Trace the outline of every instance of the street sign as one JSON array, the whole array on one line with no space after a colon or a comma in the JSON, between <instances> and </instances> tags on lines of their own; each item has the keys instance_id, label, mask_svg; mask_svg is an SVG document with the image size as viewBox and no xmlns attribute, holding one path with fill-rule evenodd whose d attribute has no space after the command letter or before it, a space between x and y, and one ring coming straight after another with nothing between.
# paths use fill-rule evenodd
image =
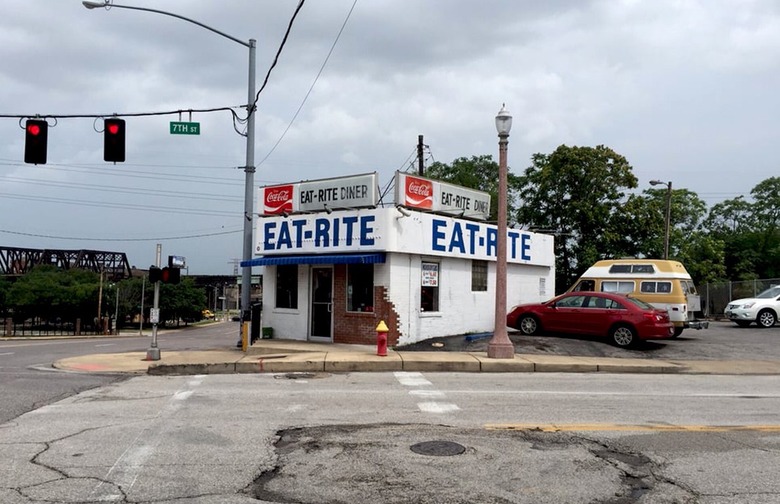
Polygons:
<instances>
[{"instance_id":1,"label":"street sign","mask_svg":"<svg viewBox=\"0 0 780 504\"><path fill-rule=\"evenodd\" d=\"M160 323L159 322L160 312L159 308L151 308L150 311L150 322L154 324Z\"/></svg>"},{"instance_id":2,"label":"street sign","mask_svg":"<svg viewBox=\"0 0 780 504\"><path fill-rule=\"evenodd\" d=\"M170 124L170 134L193 135L200 135L200 123L196 122L175 122L171 121Z\"/></svg>"}]
</instances>

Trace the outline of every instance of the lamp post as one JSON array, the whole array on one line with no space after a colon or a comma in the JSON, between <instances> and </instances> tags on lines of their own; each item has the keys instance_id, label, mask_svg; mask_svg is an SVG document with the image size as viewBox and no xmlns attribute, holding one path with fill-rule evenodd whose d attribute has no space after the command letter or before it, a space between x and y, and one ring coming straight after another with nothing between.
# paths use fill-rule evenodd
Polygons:
<instances>
[{"instance_id":1,"label":"lamp post","mask_svg":"<svg viewBox=\"0 0 780 504\"><path fill-rule=\"evenodd\" d=\"M256 39L241 40L207 25L184 16L157 9L114 4L107 1L103 3L83 0L82 4L88 9L104 7L108 10L112 8L117 8L150 12L177 18L199 26L230 40L249 48L247 111L246 146L244 201L243 230L243 261L247 262L252 259L253 239L253 220L254 174L256 170L254 165L255 149L255 110L254 105L256 89L255 81L256 65ZM242 270L242 287L241 291L242 315L242 321L247 322L250 317L251 283L251 266L245 266Z\"/></svg>"},{"instance_id":2,"label":"lamp post","mask_svg":"<svg viewBox=\"0 0 780 504\"><path fill-rule=\"evenodd\" d=\"M664 247L664 259L669 259L669 247L671 216L672 181L665 182L660 180L651 180L650 184L654 186L659 185L664 185L667 187L666 202L665 224Z\"/></svg>"},{"instance_id":3,"label":"lamp post","mask_svg":"<svg viewBox=\"0 0 780 504\"><path fill-rule=\"evenodd\" d=\"M508 336L506 328L506 295L507 273L507 150L509 133L512 123L512 117L503 104L495 119L496 126L499 138L499 173L496 262L495 299L495 310L494 333L488 345L487 354L489 358L513 359L515 351L514 346Z\"/></svg>"}]
</instances>

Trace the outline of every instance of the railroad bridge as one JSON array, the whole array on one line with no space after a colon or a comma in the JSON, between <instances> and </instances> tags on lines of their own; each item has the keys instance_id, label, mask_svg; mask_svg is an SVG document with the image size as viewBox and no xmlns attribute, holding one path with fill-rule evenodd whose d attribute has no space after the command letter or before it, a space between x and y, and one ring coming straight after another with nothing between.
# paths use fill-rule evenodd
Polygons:
<instances>
[{"instance_id":1,"label":"railroad bridge","mask_svg":"<svg viewBox=\"0 0 780 504\"><path fill-rule=\"evenodd\" d=\"M74 268L87 270L105 274L108 281L117 281L131 277L131 268L125 253L81 249L77 250L45 249L35 249L0 246L0 275L13 277L24 275L36 266L41 265L52 265L62 269L70 269Z\"/></svg>"}]
</instances>

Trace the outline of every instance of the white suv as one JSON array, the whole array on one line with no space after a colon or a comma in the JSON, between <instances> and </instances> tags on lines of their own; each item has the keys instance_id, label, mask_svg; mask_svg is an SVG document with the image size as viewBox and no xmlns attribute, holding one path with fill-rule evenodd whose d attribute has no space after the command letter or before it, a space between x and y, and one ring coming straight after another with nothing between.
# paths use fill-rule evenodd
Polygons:
<instances>
[{"instance_id":1,"label":"white suv","mask_svg":"<svg viewBox=\"0 0 780 504\"><path fill-rule=\"evenodd\" d=\"M780 285L771 287L771 288L759 294L754 298L747 298L730 301L725 310L725 315L732 321L741 327L747 327L754 322L760 327L766 328L771 327L776 323L780 314Z\"/></svg>"}]
</instances>

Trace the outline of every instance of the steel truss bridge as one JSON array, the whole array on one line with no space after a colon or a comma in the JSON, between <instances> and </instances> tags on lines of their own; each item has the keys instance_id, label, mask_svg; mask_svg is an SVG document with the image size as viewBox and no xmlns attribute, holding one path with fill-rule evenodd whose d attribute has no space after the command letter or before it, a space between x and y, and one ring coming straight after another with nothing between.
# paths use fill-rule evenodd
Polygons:
<instances>
[{"instance_id":1,"label":"steel truss bridge","mask_svg":"<svg viewBox=\"0 0 780 504\"><path fill-rule=\"evenodd\" d=\"M82 269L105 274L108 281L117 281L131 277L131 268L125 253L90 250L31 249L27 248L5 247L0 246L0 275L7 276L22 276L38 265L52 265L62 269Z\"/></svg>"}]
</instances>

